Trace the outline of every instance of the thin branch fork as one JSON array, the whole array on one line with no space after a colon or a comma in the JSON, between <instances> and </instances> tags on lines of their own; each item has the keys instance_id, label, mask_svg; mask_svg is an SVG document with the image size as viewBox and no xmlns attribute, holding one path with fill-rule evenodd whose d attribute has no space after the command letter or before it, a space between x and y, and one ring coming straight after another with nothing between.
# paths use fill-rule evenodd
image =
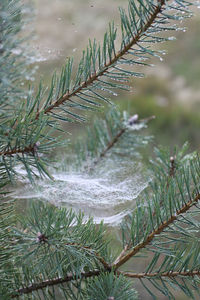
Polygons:
<instances>
[{"instance_id":1,"label":"thin branch fork","mask_svg":"<svg viewBox=\"0 0 200 300\"><path fill-rule=\"evenodd\" d=\"M115 145L119 140L121 137L128 129L129 128L125 127L119 130L119 131L107 145L99 155L99 157L95 160L92 163L89 167L86 167L86 169L91 170L101 161L101 159L105 157L107 153L111 148L115 146ZM132 124L130 124L130 126L134 124L139 124L143 123L145 124L149 122L150 121L155 119L155 117L154 115L147 118L139 120L137 120Z\"/></svg>"},{"instance_id":2,"label":"thin branch fork","mask_svg":"<svg viewBox=\"0 0 200 300\"><path fill-rule=\"evenodd\" d=\"M58 107L63 104L74 96L75 96L83 90L95 82L98 78L102 76L121 58L128 53L129 50L140 41L140 39L144 32L146 32L148 29L154 22L158 15L162 10L166 2L166 0L158 0L158 4L155 8L154 12L151 14L149 19L147 22L138 32L127 45L125 45L123 49L119 51L115 55L109 62L104 65L103 69L96 72L86 81L80 84L80 86L70 92L68 92L55 101L55 102L43 110L43 109L39 110L36 114L35 119L38 119L41 113L47 114L51 112L53 109Z\"/></svg>"},{"instance_id":3,"label":"thin branch fork","mask_svg":"<svg viewBox=\"0 0 200 300\"><path fill-rule=\"evenodd\" d=\"M199 194L193 199L192 199L185 204L181 209L176 212L176 215L172 215L169 219L169 220L163 222L157 229L150 233L146 239L142 242L137 245L128 253L121 258L120 259L120 260L115 262L112 266L115 270L117 269L135 255L141 250L151 243L151 242L155 237L155 236L160 234L170 225L179 218L177 217L182 214L187 212L192 206L199 202L200 198L200 194Z\"/></svg>"},{"instance_id":4,"label":"thin branch fork","mask_svg":"<svg viewBox=\"0 0 200 300\"><path fill-rule=\"evenodd\" d=\"M110 149L117 143L119 139L127 130L126 126L125 128L122 128L116 135L113 139L101 153L99 157L99 159L103 158ZM154 117L156 116L152 116L148 117L148 118L135 121L134 124L141 123L146 123L156 118ZM98 160L93 163L96 164L97 164L99 160Z\"/></svg>"},{"instance_id":5,"label":"thin branch fork","mask_svg":"<svg viewBox=\"0 0 200 300\"><path fill-rule=\"evenodd\" d=\"M122 128L113 139L113 140L109 142L105 149L101 152L98 158L92 162L90 166L87 166L84 168L90 171L93 170L96 165L101 161L101 159L105 157L107 153L118 141L122 135L126 132L126 128Z\"/></svg>"},{"instance_id":6,"label":"thin branch fork","mask_svg":"<svg viewBox=\"0 0 200 300\"><path fill-rule=\"evenodd\" d=\"M91 246L86 246L76 243L68 243L64 245L66 246L70 246L80 248L86 250L86 251L94 253L94 254L99 261L100 261L103 266L104 266L105 270L110 271L111 269L110 265L108 264L102 256L100 256L98 252L94 251L95 250L90 247ZM47 237L43 234L39 232L38 231L37 237L37 241L38 239L39 243L47 243L48 245L48 237Z\"/></svg>"},{"instance_id":7,"label":"thin branch fork","mask_svg":"<svg viewBox=\"0 0 200 300\"><path fill-rule=\"evenodd\" d=\"M66 244L68 245L82 248L83 249L93 252L98 260L99 260L104 267L105 270L109 271L111 270L111 266L107 263L103 257L98 254L100 253L98 253L88 246L89 247L81 245L74 243L70 243L72 244Z\"/></svg>"},{"instance_id":8,"label":"thin branch fork","mask_svg":"<svg viewBox=\"0 0 200 300\"><path fill-rule=\"evenodd\" d=\"M62 278L57 278L30 285L27 287L19 289L13 294L11 296L12 299L18 297L23 294L28 294L38 290L53 286L60 284L66 283L78 279L77 276L76 276L72 274L68 274L66 277ZM180 276L185 277L189 277L200 276L200 271L198 270L194 270L192 271L179 272L175 271L174 272L154 273L137 273L125 272L117 271L116 274L117 276L122 275L126 277L138 279L153 278L176 277ZM101 272L100 270L94 270L92 271L86 272L82 272L79 278L81 279L84 278L88 278L92 277L99 276Z\"/></svg>"}]
</instances>

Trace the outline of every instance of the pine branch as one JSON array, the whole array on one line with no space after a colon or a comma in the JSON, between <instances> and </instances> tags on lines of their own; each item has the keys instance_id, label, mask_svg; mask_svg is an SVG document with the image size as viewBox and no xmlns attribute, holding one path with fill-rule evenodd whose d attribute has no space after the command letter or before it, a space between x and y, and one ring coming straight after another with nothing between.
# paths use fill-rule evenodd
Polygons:
<instances>
[{"instance_id":1,"label":"pine branch","mask_svg":"<svg viewBox=\"0 0 200 300\"><path fill-rule=\"evenodd\" d=\"M108 283L110 290L114 289L117 294L120 292L120 296L121 296L123 292L128 298L124 298L127 299L132 299L134 298L130 298L130 296L137 295L136 291L131 288L132 286L131 282L127 282L125 279L125 277L120 274L115 275L112 271L108 272L104 271L95 270L93 271L85 272L81 272L80 276L76 276L76 277L69 273L66 277L62 278L58 278L41 282L40 283L36 283L24 288L19 289L9 297L12 299L20 297L19 296L32 293L32 292L42 290L49 287L52 287L73 281L76 281L80 279L87 279L92 278L93 281L96 277L100 277L100 281L105 277L111 276L114 279L111 281L116 281L116 286L115 288L113 287L114 283L107 279L105 283L104 281L103 284L104 288ZM95 288L95 293L97 293L96 289L97 288L101 289L101 285L102 283L97 284L99 285ZM92 290L90 285L94 282L90 282L88 287L89 289L89 294ZM113 297L111 297L107 299L113 299ZM126 286L127 284L128 283L128 286ZM138 298L133 297L136 299Z\"/></svg>"},{"instance_id":2,"label":"pine branch","mask_svg":"<svg viewBox=\"0 0 200 300\"><path fill-rule=\"evenodd\" d=\"M0 233L3 249L0 253L3 258L8 257L3 266L11 262L11 277L7 277L12 285L5 289L4 282L2 286L11 298L16 298L36 292L43 292L44 297L56 298L55 291L48 290L48 287L60 287L63 283L72 282L65 287L72 294L68 297L74 299L87 294L93 299L114 299L113 290L124 300L136 299L136 295L124 279L128 277L153 280L157 278L161 280L182 277L192 279L195 285L195 277L200 277L199 264L199 241L196 234L199 223L192 216L195 205L199 209L198 204L200 199L199 178L200 160L196 165L191 163L190 168L182 168L180 174L177 174L176 162L173 156L170 161L169 173L163 175L163 180L157 178L154 184L153 194L143 202L137 204L137 209L133 213L128 233L130 242L111 266L107 261L113 261L108 252L103 225L96 226L90 218L86 223L82 215L78 216L72 212L36 205L29 216L22 225L23 229L10 229L8 222L0 222L1 228L6 229ZM139 0L136 5L134 0L129 0L128 14L120 8L122 40L120 51L116 52L114 43L116 38L116 29L113 24L109 24L109 31L105 34L102 48L94 42L89 42L88 48L84 51L73 82L71 78L73 64L70 58L62 70L60 77L53 76L51 85L47 93L41 84L37 95L29 96L21 106L16 108L14 117L7 106L1 116L2 124L0 128L0 175L4 180L5 170L10 179L15 172L16 161L23 163L29 177L34 173L35 168L42 174L48 174L43 164L44 160L39 155L39 151L44 154L48 153L50 148L60 145L57 139L52 137L49 128L62 131L60 126L55 120L71 122L75 120L84 121L83 117L76 113L77 109L91 109L99 104L96 100L109 102L102 94L106 92L114 94L113 89L128 89L118 82L127 82L130 76L142 77L140 73L125 70L123 66L140 65L148 65L142 62L151 55L158 56L159 51L150 50L149 43L171 40L155 35L161 31L176 30L176 26L167 27L170 19L175 20L182 20L184 16L189 16L188 7L190 3L186 1L169 2L165 0L158 0L155 5L154 0ZM121 272L117 269L145 248L155 254L146 271L142 273ZM93 165L97 164L128 130L120 124L107 142L101 141L103 148ZM155 270L160 257L165 257L159 268ZM100 298L101 293L108 286L106 297ZM7 247L6 232L12 240ZM165 295L171 295L162 282ZM187 287L176 284L191 295ZM0 35L0 52L5 53L1 46L2 40ZM133 55L135 59L128 59L125 55ZM21 10L15 13L19 18ZM167 9L171 10L176 13L169 13ZM9 254L14 253L11 260ZM190 241L184 241L187 236ZM96 276L94 280L88 279ZM121 281L121 287L119 283L119 277ZM77 290L77 297L74 296ZM143 47L144 42L147 46Z\"/></svg>"},{"instance_id":3,"label":"pine branch","mask_svg":"<svg viewBox=\"0 0 200 300\"><path fill-rule=\"evenodd\" d=\"M40 290L47 286L51 286L60 284L64 282L82 280L81 274L87 277L98 271L111 272L110 264L106 262L107 258L107 247L108 241L104 239L104 228L102 223L97 227L91 218L86 221L83 220L83 214L77 215L70 210L56 208L50 205L46 205L42 203L34 203L31 208L30 215L28 215L24 221L20 220L23 226L21 230L14 228L12 233L16 240L13 246L17 253L15 258L16 264L19 268L19 272L18 276L14 276L15 288L16 292L13 293L13 298L19 289L21 294L31 292L34 290ZM24 278L24 272L29 274ZM31 274L33 268L35 276ZM28 287L31 282L31 288ZM92 271L87 273L88 270Z\"/></svg>"},{"instance_id":4,"label":"pine branch","mask_svg":"<svg viewBox=\"0 0 200 300\"><path fill-rule=\"evenodd\" d=\"M66 277L62 278L58 278L42 281L38 283L35 283L23 288L18 289L18 290L11 295L11 298L17 298L21 295L25 294L29 294L33 292L33 291L37 291L43 289L47 288L45 287L55 286L60 284L69 282L74 280L76 281L79 279L85 278L84 279L92 277L99 276L101 272L100 270L92 270L94 271L82 272L78 277L77 275L69 274Z\"/></svg>"},{"instance_id":5,"label":"pine branch","mask_svg":"<svg viewBox=\"0 0 200 300\"><path fill-rule=\"evenodd\" d=\"M99 276L98 276L93 279L92 278L87 280L86 287L87 287L86 292L87 290L85 297L83 297L83 299L98 300L138 300L138 294L132 286L132 282L123 276L121 275L115 276L117 275L113 272L109 272L111 273L104 273Z\"/></svg>"},{"instance_id":6,"label":"pine branch","mask_svg":"<svg viewBox=\"0 0 200 300\"><path fill-rule=\"evenodd\" d=\"M180 149L178 153L175 152L171 157L169 152L166 153L166 149L161 149L155 148L156 160L158 161L151 161L151 165L153 173L153 176L159 180L159 181L160 186L161 185L163 180L165 182L164 184L164 188L163 193L167 193L169 188L170 182L170 180L174 179L176 173L179 169L179 167L183 165L185 160L185 156L184 155L186 151L187 149L188 151L188 143L186 142L183 146L181 150ZM125 245L123 249L115 261L114 264L120 261L126 254L130 249L132 246L131 237L130 239ZM159 203L159 208L163 208L164 203L163 202L163 197L161 197ZM156 209L154 209L151 213L152 218L156 218ZM147 224L144 224L142 228L143 231L147 230L146 229ZM162 182L161 180L160 180L162 177Z\"/></svg>"},{"instance_id":7,"label":"pine branch","mask_svg":"<svg viewBox=\"0 0 200 300\"><path fill-rule=\"evenodd\" d=\"M152 2L147 1L144 5L143 1L139 1L139 12L133 0L129 0L129 17L122 8L120 11L122 35L122 43L120 51L116 52L114 43L117 31L113 24L109 24L109 32L105 33L102 49L98 47L95 40L93 44L89 40L89 45L86 51L84 51L76 75L75 84L70 83L73 63L72 59L69 59L66 65L63 69L60 78L52 77L52 84L47 101L36 113L35 119L38 119L41 114L51 114L52 118L60 117L52 111L56 109L60 108L60 113L69 114L75 118L79 118L78 116L69 112L69 107L85 108L82 104L73 100L74 96L81 101L86 102L92 105L99 105L93 101L94 99L107 101L107 99L94 90L97 89L112 93L113 88L124 89L128 88L123 85L117 84L111 80L126 82L130 76L141 76L141 74L126 70L117 66L117 64L124 65L132 65L136 64L143 65L148 65L137 59L146 59L149 55L160 56L154 51L149 49L149 46L145 47L141 45L142 42L153 43L169 40L166 38L161 38L154 35L157 31L154 25L158 22L158 29L163 32L164 28L161 25L169 16L164 13L167 5L165 0L159 0L156 5ZM184 7L191 5L188 1L183 5L182 3L171 5L171 9L179 13L183 11ZM124 56L129 54L137 56L135 60L127 59ZM170 19L182 19L183 15L180 16L171 16ZM167 30L175 30L175 27L167 27ZM56 99L52 100L53 94L58 95ZM63 106L68 102L68 109ZM185 9L187 13L184 17L187 17L189 10ZM56 79L58 83L56 88ZM137 49L133 49L135 45ZM54 93L54 88L57 91ZM147 5L148 9L144 7ZM72 86L70 92L70 85ZM62 93L66 90L66 93Z\"/></svg>"},{"instance_id":8,"label":"pine branch","mask_svg":"<svg viewBox=\"0 0 200 300\"><path fill-rule=\"evenodd\" d=\"M31 145L27 146L22 149L15 149L17 148L10 150L0 151L0 156L11 156L17 154L29 153L33 155L34 156L36 151L37 145L37 144L33 145L33 146Z\"/></svg>"},{"instance_id":9,"label":"pine branch","mask_svg":"<svg viewBox=\"0 0 200 300\"><path fill-rule=\"evenodd\" d=\"M180 215L185 213L195 205L199 202L200 198L200 194L199 193L196 197L190 200L179 210L177 210L176 215L171 215L171 216L168 220L163 222L156 230L152 231L142 243L140 243L133 248L129 253L123 256L120 260L115 262L112 266L115 270L117 269L125 263L132 257L136 255L140 250L145 248L145 247L151 243L151 242L155 237L156 236L164 232L164 230L176 221Z\"/></svg>"},{"instance_id":10,"label":"pine branch","mask_svg":"<svg viewBox=\"0 0 200 300\"><path fill-rule=\"evenodd\" d=\"M33 67L30 71L31 59L29 50L26 42L26 49L23 41L28 40L27 33L22 37L20 34L20 32L30 16L22 13L22 4L20 0L10 1L2 0L0 10L0 63L1 67L0 82L0 91L1 95L0 100L0 118L3 117L9 118L13 113L13 109L17 108L16 107L16 103L18 105L27 94L22 87L25 81L29 81L26 79L32 77L35 71ZM23 4L24 11L27 6L24 2Z\"/></svg>"},{"instance_id":11,"label":"pine branch","mask_svg":"<svg viewBox=\"0 0 200 300\"><path fill-rule=\"evenodd\" d=\"M72 274L68 274L66 277L62 278L57 278L40 282L39 283L35 283L29 286L22 288L19 289L11 295L11 299L16 298L24 294L29 294L33 292L33 291L37 291L51 286L57 286L57 285L73 281L77 281L78 279L82 279L93 278L102 274L105 272L109 272L109 270L92 270L94 271L85 272L81 272L80 276L75 276ZM194 270L192 271L179 272L149 273L133 273L129 272L117 271L115 273L117 276L122 275L129 278L141 279L150 278L156 278L158 279L164 277L172 278L173 277L189 277L200 276L200 271L198 270Z\"/></svg>"},{"instance_id":12,"label":"pine branch","mask_svg":"<svg viewBox=\"0 0 200 300\"><path fill-rule=\"evenodd\" d=\"M93 163L89 168L90 169L94 168L101 160L101 159L105 157L108 151L114 147L115 145L120 139L123 136L125 132L129 130L129 127L124 127L113 137L111 141L109 141L105 148L100 154L99 156ZM132 117L128 120L128 126L132 126L135 124L145 124L154 119L155 119L155 116L151 116L151 117L139 120L137 115L136 115Z\"/></svg>"},{"instance_id":13,"label":"pine branch","mask_svg":"<svg viewBox=\"0 0 200 300\"><path fill-rule=\"evenodd\" d=\"M9 201L4 198L5 199L0 199L0 254L0 260L1 264L0 273L0 299L3 296L8 298L9 300L9 293L8 291L10 287L12 287L13 281L12 283L13 277L13 272L16 272L17 270L14 266L14 270L13 268L13 258L16 254L12 247L13 237L11 232L11 228L15 223L16 222L14 212L14 201Z\"/></svg>"},{"instance_id":14,"label":"pine branch","mask_svg":"<svg viewBox=\"0 0 200 300\"><path fill-rule=\"evenodd\" d=\"M63 95L63 96L55 100L56 101L46 108L39 111L37 113L35 118L38 119L41 113L47 114L49 113L54 109L60 106L65 102L70 100L73 97L80 93L86 88L90 86L97 80L106 73L107 73L108 69L112 68L120 58L127 54L130 49L139 42L141 37L151 26L161 11L166 2L165 0L159 0L157 5L154 8L154 12L151 13L147 22L146 22L135 36L133 34L132 40L126 45L125 45L123 49L119 50L117 54L107 63L105 63L103 70L100 70L96 72L91 76L89 78L86 82L84 82L76 89Z\"/></svg>"},{"instance_id":15,"label":"pine branch","mask_svg":"<svg viewBox=\"0 0 200 300\"><path fill-rule=\"evenodd\" d=\"M196 276L200 277L200 270L193 270L191 271L184 271L180 272L174 271L165 272L145 273L133 273L129 272L117 271L115 272L119 275L122 275L126 277L138 279L153 278L160 279L164 277L172 278L173 277L192 277Z\"/></svg>"},{"instance_id":16,"label":"pine branch","mask_svg":"<svg viewBox=\"0 0 200 300\"><path fill-rule=\"evenodd\" d=\"M111 269L110 265L106 262L104 258L99 255L99 253L98 253L92 248L91 247L76 243L67 243L63 245L66 246L71 246L82 250L86 250L84 251L87 252L91 253L91 254L96 256L97 259L101 262L105 269L109 271ZM37 237L38 242L41 243L47 243L50 247L50 244L48 242L48 236L47 236L40 232L38 232Z\"/></svg>"},{"instance_id":17,"label":"pine branch","mask_svg":"<svg viewBox=\"0 0 200 300\"><path fill-rule=\"evenodd\" d=\"M149 117L144 119L138 119L138 115L133 115L131 118L128 113L124 110L123 114L115 108L111 108L105 115L104 119L98 119L94 120L92 126L88 126L86 130L87 135L81 137L72 145L72 149L76 149L77 159L77 168L80 169L81 168L85 171L89 171L93 170L98 163L106 156L109 151L115 147L118 147L124 154L124 149L129 149L129 153L135 153L136 149L148 143L150 137L145 137L139 134L139 131L146 127L147 123L155 118L154 116ZM71 159L70 154L66 163L69 164Z\"/></svg>"},{"instance_id":18,"label":"pine branch","mask_svg":"<svg viewBox=\"0 0 200 300\"><path fill-rule=\"evenodd\" d=\"M156 5L153 1L139 1L137 7L133 0L129 0L128 14L122 9L120 9L122 41L120 51L115 51L115 40L117 36L117 30L112 22L109 26L109 30L105 33L102 48L97 43L95 39L93 43L90 40L87 48L83 53L82 57L78 66L74 81L72 80L73 68L73 60L69 58L60 75L61 76L53 75L51 84L49 89L44 88L41 82L36 95L29 95L21 110L16 110L16 116L14 119L9 115L11 122L7 126L3 126L0 136L1 143L0 148L0 156L9 156L10 164L10 174L14 172L14 165L22 160L26 169L29 164L29 155L32 160L33 146L38 142L44 141L43 148L46 152L58 145L56 139L52 140L52 135L49 128L56 130L62 131L60 124L55 124L55 120L67 122L72 122L75 120L81 122L86 120L76 112L78 109L93 110L94 106L100 106L99 101L109 101L103 95L104 92L114 94L113 89L127 89L123 82L128 82L128 77L133 76L139 77L143 74L124 69L124 65L149 65L142 62L150 56L159 56L160 51L155 51L150 49L149 44L153 42L161 42L169 39L156 36L158 31L175 30L174 26L169 26L165 28L164 24L168 23L168 19L173 19L178 20L183 18L181 12L187 12L184 17L189 16L188 6L192 4L188 2L180 3L174 3L170 7L174 14L167 15L165 11L168 7L165 0L159 0ZM32 140L31 135L34 131L30 132L33 125L37 127L35 136L38 138L30 143L28 141ZM114 144L108 144L107 152L116 142L113 140ZM132 55L134 59L125 58L124 55ZM47 132L45 141L42 132L43 130ZM29 167L28 174L34 173ZM39 164L35 163L34 166L37 170ZM11 132L16 132L16 136L12 136ZM143 47L141 43L146 43L147 46ZM27 123L23 129L25 119ZM102 152L102 158L106 154ZM51 143L47 142L51 139ZM26 125L29 130L26 130ZM119 133L120 136L124 133Z\"/></svg>"},{"instance_id":19,"label":"pine branch","mask_svg":"<svg viewBox=\"0 0 200 300\"><path fill-rule=\"evenodd\" d=\"M125 133L126 129L124 128L122 129L118 132L118 133L113 139L101 153L99 156L99 158L93 162L93 165L99 164L98 163L101 159L101 158L105 157L106 153L118 142L121 136Z\"/></svg>"},{"instance_id":20,"label":"pine branch","mask_svg":"<svg viewBox=\"0 0 200 300\"><path fill-rule=\"evenodd\" d=\"M149 278L157 277L155 278L170 277L168 278L181 276L190 277L197 275L199 276L199 270L185 271L154 272L150 272L135 274L127 272L119 272L117 269L128 260L142 249L146 247L153 239L155 236L160 234L176 220L177 220L178 216L185 213L200 201L200 193L194 199L189 201L178 211L176 215L172 216L167 222L163 222L158 229L151 233L144 242L136 246L129 254L122 258L119 262L114 264L111 266L104 262L103 261L104 269L100 270L94 270L87 272L82 272L77 276L72 275L74 274L69 274L65 277L42 281L42 282L32 284L29 286L19 289L12 294L12 299L16 297L20 294L28 294L34 291L42 289L48 286L55 286L59 284L76 280L80 279L84 279L92 277L98 276L106 272L111 272L112 269L114 269L116 275L119 276L120 274L128 277L132 277L140 279L151 277Z\"/></svg>"}]
</instances>

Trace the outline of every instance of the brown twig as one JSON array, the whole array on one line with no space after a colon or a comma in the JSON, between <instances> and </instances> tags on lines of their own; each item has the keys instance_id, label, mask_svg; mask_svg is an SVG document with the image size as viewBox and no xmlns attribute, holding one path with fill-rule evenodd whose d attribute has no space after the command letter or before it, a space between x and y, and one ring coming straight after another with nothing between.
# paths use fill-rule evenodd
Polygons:
<instances>
[{"instance_id":1,"label":"brown twig","mask_svg":"<svg viewBox=\"0 0 200 300\"><path fill-rule=\"evenodd\" d=\"M79 276L71 274L66 275L68 276L57 278L56 278L40 282L34 283L26 287L18 289L16 292L11 295L11 299L16 298L24 294L29 294L35 291L37 291L43 289L47 287L54 286L60 284L66 283L71 281L84 278L88 278L100 275L101 270L92 270L94 271L85 272L81 272L81 274Z\"/></svg>"},{"instance_id":2,"label":"brown twig","mask_svg":"<svg viewBox=\"0 0 200 300\"><path fill-rule=\"evenodd\" d=\"M102 271L98 270L94 270L92 271L86 272L82 272L80 276L78 278L77 276L72 274L68 274L66 277L53 279L44 281L39 283L34 283L24 288L18 289L15 293L11 295L11 299L16 298L23 294L28 294L38 290L43 289L47 287L54 286L60 284L66 283L71 281L76 280L79 278L88 278L92 277L99 276ZM167 278L180 276L189 277L200 276L200 271L198 270L193 270L195 271L175 272L153 273L140 273L122 272L118 271L117 270L116 275L122 275L126 277L132 278L141 279L156 277L169 277Z\"/></svg>"},{"instance_id":3,"label":"brown twig","mask_svg":"<svg viewBox=\"0 0 200 300\"><path fill-rule=\"evenodd\" d=\"M16 148L4 151L2 151L0 152L0 156L11 156L16 154L25 153L30 153L34 154L35 150L35 146L31 145L26 147L23 149L18 148L20 149L18 149Z\"/></svg>"},{"instance_id":4,"label":"brown twig","mask_svg":"<svg viewBox=\"0 0 200 300\"><path fill-rule=\"evenodd\" d=\"M126 244L125 246L119 255L116 259L114 263L114 265L123 258L126 254L128 250L130 250L131 245L130 244Z\"/></svg>"},{"instance_id":5,"label":"brown twig","mask_svg":"<svg viewBox=\"0 0 200 300\"><path fill-rule=\"evenodd\" d=\"M177 220L178 216L184 213L185 213L194 205L200 200L200 194L199 194L193 199L188 201L181 209L176 212L176 215L172 215L169 220L165 221L155 230L149 234L145 240L134 247L130 252L123 256L120 260L115 262L112 266L115 270L125 263L132 257L137 254L140 250L145 248L145 247L151 243L151 242L155 237L155 236L160 234L171 224L176 220Z\"/></svg>"},{"instance_id":6,"label":"brown twig","mask_svg":"<svg viewBox=\"0 0 200 300\"><path fill-rule=\"evenodd\" d=\"M145 273L135 273L127 272L117 271L117 274L120 275L120 274L126 277L133 278L142 279L156 277L156 278L169 277L167 278L181 276L188 277L188 276L192 277L196 276L200 276L200 270L194 270L192 271L185 271L181 272L175 271L165 272Z\"/></svg>"},{"instance_id":7,"label":"brown twig","mask_svg":"<svg viewBox=\"0 0 200 300\"><path fill-rule=\"evenodd\" d=\"M96 166L107 153L118 141L122 135L126 132L126 128L122 128L124 129L121 129L113 139L113 140L109 142L105 149L102 151L97 159L93 161L89 167L87 165L86 169L90 171Z\"/></svg>"},{"instance_id":8,"label":"brown twig","mask_svg":"<svg viewBox=\"0 0 200 300\"><path fill-rule=\"evenodd\" d=\"M92 162L90 166L85 167L85 169L90 170L91 170L100 162L102 158L106 156L107 152L118 142L121 137L128 129L129 128L125 127L121 129L113 138L107 145L105 149L100 153L98 158ZM134 123L128 124L131 126L135 124L145 123L145 124L154 119L155 119L155 116L151 116L144 119L139 120L135 120Z\"/></svg>"}]
</instances>

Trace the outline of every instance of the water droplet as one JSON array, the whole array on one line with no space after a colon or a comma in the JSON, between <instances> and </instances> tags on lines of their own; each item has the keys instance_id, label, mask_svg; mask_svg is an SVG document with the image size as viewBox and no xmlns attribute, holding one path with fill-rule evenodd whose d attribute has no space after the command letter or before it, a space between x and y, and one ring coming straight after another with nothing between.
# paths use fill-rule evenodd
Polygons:
<instances>
[{"instance_id":1,"label":"water droplet","mask_svg":"<svg viewBox=\"0 0 200 300\"><path fill-rule=\"evenodd\" d=\"M12 53L16 55L20 55L22 52L22 50L18 48L15 48L11 50Z\"/></svg>"},{"instance_id":2,"label":"water droplet","mask_svg":"<svg viewBox=\"0 0 200 300\"><path fill-rule=\"evenodd\" d=\"M29 81L34 81L35 79L35 78L27 75L26 77L25 75L25 79ZM28 91L31 92L32 95L32 91Z\"/></svg>"},{"instance_id":3,"label":"water droplet","mask_svg":"<svg viewBox=\"0 0 200 300\"><path fill-rule=\"evenodd\" d=\"M60 17L56 19L59 21L61 21L63 19Z\"/></svg>"},{"instance_id":4,"label":"water droplet","mask_svg":"<svg viewBox=\"0 0 200 300\"><path fill-rule=\"evenodd\" d=\"M160 61L163 61L163 59L164 58L160 57Z\"/></svg>"},{"instance_id":5,"label":"water droplet","mask_svg":"<svg viewBox=\"0 0 200 300\"><path fill-rule=\"evenodd\" d=\"M74 47L73 52L76 52L77 50L77 48L75 48Z\"/></svg>"},{"instance_id":6,"label":"water droplet","mask_svg":"<svg viewBox=\"0 0 200 300\"><path fill-rule=\"evenodd\" d=\"M176 40L176 37L172 36L167 38L169 39L167 40Z\"/></svg>"},{"instance_id":7,"label":"water droplet","mask_svg":"<svg viewBox=\"0 0 200 300\"><path fill-rule=\"evenodd\" d=\"M52 52L49 48L48 53L50 54Z\"/></svg>"}]
</instances>

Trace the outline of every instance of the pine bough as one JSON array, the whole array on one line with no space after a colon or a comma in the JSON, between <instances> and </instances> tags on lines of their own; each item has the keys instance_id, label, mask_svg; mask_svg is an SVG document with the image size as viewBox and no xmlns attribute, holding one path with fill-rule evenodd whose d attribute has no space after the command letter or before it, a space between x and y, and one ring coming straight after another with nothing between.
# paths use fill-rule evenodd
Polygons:
<instances>
[{"instance_id":1,"label":"pine bough","mask_svg":"<svg viewBox=\"0 0 200 300\"><path fill-rule=\"evenodd\" d=\"M48 89L41 82L37 92L33 93L31 87L26 93L22 88L21 80L26 77L28 58L21 49L23 42L19 38L23 17L22 7L19 0L2 0L0 7L0 59L1 63L0 86L1 95L0 104L0 183L2 199L0 214L0 260L1 264L0 279L0 299L55 299L122 300L139 299L130 278L138 280L151 295L156 300L155 289L170 299L175 299L173 291L174 287L178 288L190 298L195 299L199 291L200 269L199 242L200 160L197 153L190 155L184 155L184 148L170 156L167 151L156 149L156 160L152 163L153 179L148 189L138 201L134 210L121 223L121 232L122 250L118 257L113 257L111 246L103 223L97 226L91 218L85 221L82 214L77 215L71 211L38 202L34 203L26 217L22 216L18 217L13 202L5 200L5 186L17 178L17 164L23 165L30 181L34 181L35 176L51 176L47 169L49 159L48 152L66 144L65 134L62 128L62 122L82 122L86 120L78 111L89 110L95 111L102 102L110 102L106 95L115 95L121 89L127 89L130 76L143 77L142 73L133 71L134 66L150 66L148 61L151 56L162 58L163 51L152 49L151 45L173 39L173 37L163 37L162 33L181 29L175 23L191 16L190 6L195 3L182 0L171 1L159 0L129 0L128 10L120 9L121 25L121 38L112 22L104 36L103 44L99 45L96 40L90 41L80 60L78 67L74 70L73 59L69 58L60 75L54 74ZM114 110L107 114L105 121L96 122L93 130L89 132L86 144L81 142L77 147L79 154L75 162L85 161L84 168L93 169L121 139L137 125L142 128L148 119L139 121L137 117L126 118L126 122L122 122L121 116ZM150 256L150 262L144 271L139 273L133 270L122 271L121 267L127 262L133 261L139 256ZM116 41L120 42L120 49L116 49ZM135 145L141 144L134 137ZM55 137L55 130L61 137Z\"/></svg>"}]
</instances>

